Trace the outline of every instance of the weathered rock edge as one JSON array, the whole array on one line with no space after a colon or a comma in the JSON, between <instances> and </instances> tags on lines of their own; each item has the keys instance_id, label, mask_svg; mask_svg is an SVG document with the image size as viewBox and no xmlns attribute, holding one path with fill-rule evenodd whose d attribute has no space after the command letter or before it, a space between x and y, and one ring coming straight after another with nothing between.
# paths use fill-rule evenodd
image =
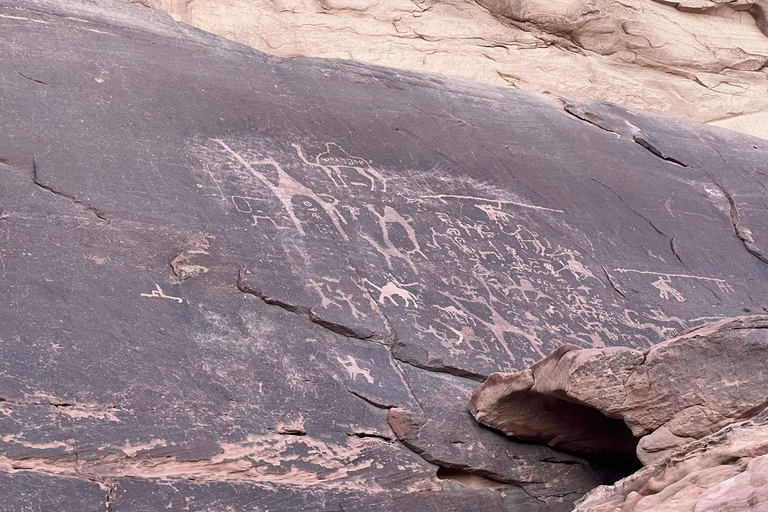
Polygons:
<instances>
[{"instance_id":1,"label":"weathered rock edge","mask_svg":"<svg viewBox=\"0 0 768 512\"><path fill-rule=\"evenodd\" d=\"M640 438L636 454L645 465L661 461L675 449L700 439L731 423L751 418L768 404L764 390L768 381L768 315L733 318L706 324L644 351L620 347L596 349L582 349L573 345L564 345L543 360L521 372L492 374L474 394L468 408L479 422L521 439L545 443L556 448L583 454L626 452L632 447L632 436Z\"/></svg>"},{"instance_id":2,"label":"weathered rock edge","mask_svg":"<svg viewBox=\"0 0 768 512\"><path fill-rule=\"evenodd\" d=\"M673 506L675 510L757 510L768 503L764 482L768 480L768 398L765 392L768 374L768 316L744 316L705 324L643 352L626 348L584 349L566 344L524 372L492 374L473 395L468 408L479 422L521 439L545 443L553 447L586 455L628 453L634 438L640 438L636 451L645 468L611 486L600 486L586 495L577 505L579 511L654 510Z\"/></svg>"}]
</instances>

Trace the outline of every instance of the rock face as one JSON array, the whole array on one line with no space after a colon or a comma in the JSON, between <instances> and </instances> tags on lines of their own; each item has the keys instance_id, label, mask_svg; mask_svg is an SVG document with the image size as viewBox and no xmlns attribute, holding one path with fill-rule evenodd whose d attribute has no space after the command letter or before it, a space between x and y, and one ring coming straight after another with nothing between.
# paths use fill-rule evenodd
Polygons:
<instances>
[{"instance_id":1,"label":"rock face","mask_svg":"<svg viewBox=\"0 0 768 512\"><path fill-rule=\"evenodd\" d=\"M521 443L477 424L463 408L477 382L494 372L522 370L566 341L586 349L625 345L641 350L710 319L759 311L768 292L768 210L764 207L768 142L689 122L654 116L599 102L546 97L341 61L278 58L174 22L164 13L117 1L0 0L0 103L3 107L0 160L0 500L7 508L140 510L197 509L485 511L570 509L572 501L601 481L602 468L550 448Z\"/></svg>"},{"instance_id":2,"label":"rock face","mask_svg":"<svg viewBox=\"0 0 768 512\"><path fill-rule=\"evenodd\" d=\"M627 452L629 432L640 438L636 455L647 467L612 486L598 488L585 497L576 510L585 511L675 510L679 511L760 510L768 506L768 494L762 484L768 479L768 398L764 392L768 383L768 316L752 316L725 320L700 327L643 352L629 349L583 349L566 345L528 370L513 374L493 374L473 395L468 408L480 422L499 429L509 435L584 454Z\"/></svg>"},{"instance_id":3,"label":"rock face","mask_svg":"<svg viewBox=\"0 0 768 512\"><path fill-rule=\"evenodd\" d=\"M765 16L766 0L621 0L514 0L429 0L373 2L366 0L280 0L132 0L171 13L174 18L280 57L311 56L349 59L407 69L434 72L532 91L541 91L601 99L651 111L687 117L768 138L768 29Z\"/></svg>"}]
</instances>

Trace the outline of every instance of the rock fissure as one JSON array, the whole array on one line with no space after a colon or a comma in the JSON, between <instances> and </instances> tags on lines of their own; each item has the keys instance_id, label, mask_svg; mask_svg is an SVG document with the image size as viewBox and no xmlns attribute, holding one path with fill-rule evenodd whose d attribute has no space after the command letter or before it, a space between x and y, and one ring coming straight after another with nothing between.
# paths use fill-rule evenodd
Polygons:
<instances>
[{"instance_id":1,"label":"rock fissure","mask_svg":"<svg viewBox=\"0 0 768 512\"><path fill-rule=\"evenodd\" d=\"M33 183L40 188L69 201L78 208L95 217L98 222L110 225L111 221L107 215L88 203L81 200L70 194L62 192L42 182L39 177L37 163L35 158L33 158L32 167L32 173Z\"/></svg>"},{"instance_id":2,"label":"rock fissure","mask_svg":"<svg viewBox=\"0 0 768 512\"><path fill-rule=\"evenodd\" d=\"M638 133L633 135L633 140L639 145L654 155L663 160L671 163L677 165L684 167L688 167L688 165L674 158L667 155L662 151L655 146L648 140L640 134Z\"/></svg>"},{"instance_id":3,"label":"rock fissure","mask_svg":"<svg viewBox=\"0 0 768 512\"><path fill-rule=\"evenodd\" d=\"M559 98L563 103L563 110L570 115L586 123L594 126L604 131L615 134L619 138L621 138L621 134L609 128L599 116L580 107L569 103L563 98Z\"/></svg>"},{"instance_id":4,"label":"rock fissure","mask_svg":"<svg viewBox=\"0 0 768 512\"><path fill-rule=\"evenodd\" d=\"M255 288L244 283L243 278L245 274L245 270L241 269L238 275L236 286L240 292L252 295L260 299L266 304L279 307L289 312L303 316L306 316L308 320L328 330L345 337L363 340L376 341L381 337L375 333L367 329L361 329L345 325L327 320L321 317L310 307L293 304L269 296L259 289Z\"/></svg>"},{"instance_id":5,"label":"rock fissure","mask_svg":"<svg viewBox=\"0 0 768 512\"><path fill-rule=\"evenodd\" d=\"M41 80L30 77L21 73L22 72L16 71L16 73L27 80L40 84L49 86L51 85Z\"/></svg>"},{"instance_id":6,"label":"rock fissure","mask_svg":"<svg viewBox=\"0 0 768 512\"><path fill-rule=\"evenodd\" d=\"M747 251L764 264L768 264L768 254L765 254L756 244L752 235L752 231L741 222L739 213L734 196L724 187L719 183L713 179L715 186L721 191L728 201L729 209L729 218L732 226L737 237L742 243Z\"/></svg>"}]
</instances>

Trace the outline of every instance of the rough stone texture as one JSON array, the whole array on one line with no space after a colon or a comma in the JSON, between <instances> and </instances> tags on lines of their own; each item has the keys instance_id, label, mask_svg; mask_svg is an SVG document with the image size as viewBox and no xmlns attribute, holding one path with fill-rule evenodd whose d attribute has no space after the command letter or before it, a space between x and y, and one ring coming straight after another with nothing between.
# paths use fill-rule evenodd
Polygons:
<instances>
[{"instance_id":1,"label":"rough stone texture","mask_svg":"<svg viewBox=\"0 0 768 512\"><path fill-rule=\"evenodd\" d=\"M521 91L485 87L342 61L277 58L173 22L168 15L119 1L0 0L0 103L4 107L0 140L0 362L0 501L8 508L82 510L95 504L112 510L208 509L481 511L570 509L569 501L593 483L593 469L577 457L512 441L473 422L456 408L468 399L470 382L499 371L520 371L565 341L584 347L627 345L641 350L709 319L762 308L768 291L765 191L768 141L597 102L548 100ZM507 451L501 464L490 452Z\"/></svg>"},{"instance_id":2,"label":"rough stone texture","mask_svg":"<svg viewBox=\"0 0 768 512\"><path fill-rule=\"evenodd\" d=\"M688 512L713 512L760 511L768 509L768 415L764 412L751 421L735 423L676 452L659 464L647 467L611 486L601 486L587 494L576 506L575 512L660 512L665 511Z\"/></svg>"},{"instance_id":3,"label":"rough stone texture","mask_svg":"<svg viewBox=\"0 0 768 512\"><path fill-rule=\"evenodd\" d=\"M657 345L643 352L626 348L586 349L565 345L531 368L515 374L493 374L473 395L468 407L478 421L521 439L541 442L576 453L627 452L634 447L631 434L642 438L637 446L638 457L645 464L653 464L665 459L671 452L708 435L733 422L750 418L768 405L768 316L752 316L714 322Z\"/></svg>"},{"instance_id":4,"label":"rough stone texture","mask_svg":"<svg viewBox=\"0 0 768 512\"><path fill-rule=\"evenodd\" d=\"M171 13L174 18L280 57L307 56L342 58L414 70L428 71L526 90L596 98L652 111L687 117L768 138L768 27L765 20L765 0L554 0L403 0L380 2L360 0L132 0Z\"/></svg>"}]
</instances>

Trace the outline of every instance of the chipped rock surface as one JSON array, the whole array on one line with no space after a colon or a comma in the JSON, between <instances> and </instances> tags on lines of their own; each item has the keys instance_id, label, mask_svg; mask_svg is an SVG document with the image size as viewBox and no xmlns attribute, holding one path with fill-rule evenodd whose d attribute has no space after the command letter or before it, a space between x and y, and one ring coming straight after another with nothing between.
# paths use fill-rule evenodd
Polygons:
<instances>
[{"instance_id":1,"label":"chipped rock surface","mask_svg":"<svg viewBox=\"0 0 768 512\"><path fill-rule=\"evenodd\" d=\"M577 456L513 440L478 424L463 409L474 385L494 372L520 372L565 342L591 350L624 345L639 351L709 320L761 310L768 291L768 209L764 207L768 142L686 121L668 119L597 101L552 98L344 61L278 58L175 22L166 14L118 0L0 0L0 101L3 106L0 161L0 502L10 509L54 510L234 510L423 511L569 510L577 496L604 481L602 468Z\"/></svg>"},{"instance_id":2,"label":"chipped rock surface","mask_svg":"<svg viewBox=\"0 0 768 512\"><path fill-rule=\"evenodd\" d=\"M285 57L306 56L348 59L413 70L435 72L524 90L594 98L714 124L768 138L768 34L765 0L556 0L399 0L380 2L362 0L130 0L171 13L175 19L246 44L270 54Z\"/></svg>"}]
</instances>

